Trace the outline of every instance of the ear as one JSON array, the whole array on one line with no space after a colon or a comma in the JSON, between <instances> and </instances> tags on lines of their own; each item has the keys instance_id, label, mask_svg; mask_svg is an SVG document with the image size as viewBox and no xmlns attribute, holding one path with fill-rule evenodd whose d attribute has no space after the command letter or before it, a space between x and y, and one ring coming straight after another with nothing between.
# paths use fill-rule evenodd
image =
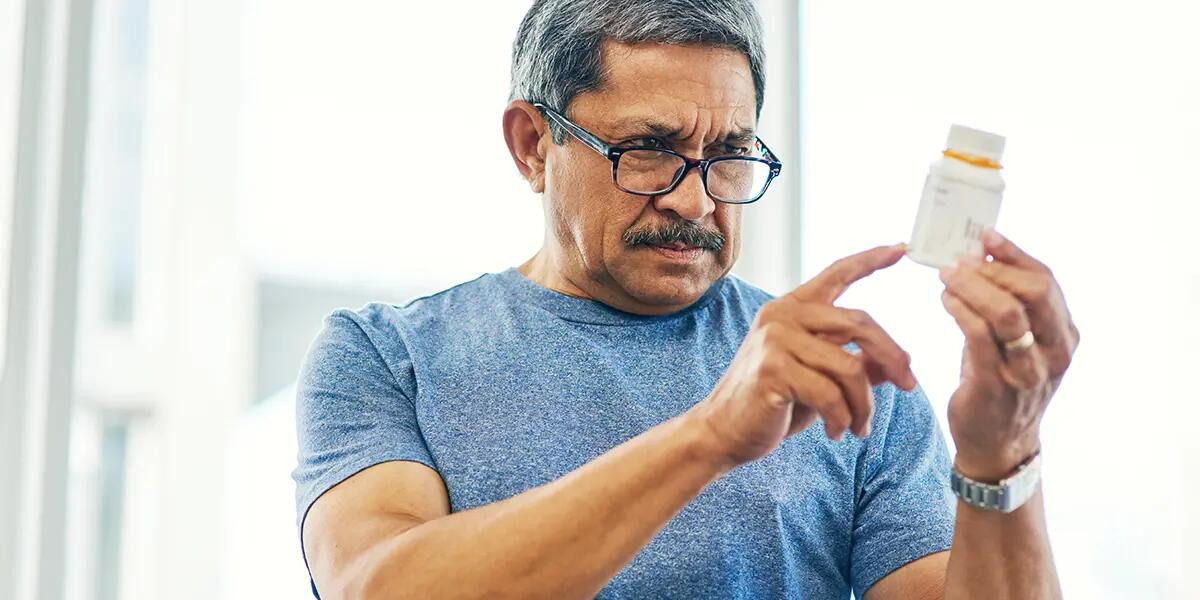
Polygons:
<instances>
[{"instance_id":1,"label":"ear","mask_svg":"<svg viewBox=\"0 0 1200 600\"><path fill-rule=\"evenodd\" d=\"M550 140L548 127L540 112L529 102L522 100L513 100L507 107L503 115L503 128L505 140L513 160L520 173L528 181L534 193L542 193L545 188L545 149Z\"/></svg>"}]
</instances>

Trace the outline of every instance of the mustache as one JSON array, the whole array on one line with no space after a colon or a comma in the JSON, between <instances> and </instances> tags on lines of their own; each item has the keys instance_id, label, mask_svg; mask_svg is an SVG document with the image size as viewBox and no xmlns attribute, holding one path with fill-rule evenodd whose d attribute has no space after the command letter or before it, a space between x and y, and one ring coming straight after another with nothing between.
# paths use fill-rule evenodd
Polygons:
<instances>
[{"instance_id":1,"label":"mustache","mask_svg":"<svg viewBox=\"0 0 1200 600\"><path fill-rule=\"evenodd\" d=\"M623 241L629 246L634 246L646 244L653 245L670 245L678 243L703 249L718 252L725 246L726 238L719 231L707 228L691 221L673 221L664 226L653 226L638 228L631 227L624 232L622 236Z\"/></svg>"}]
</instances>

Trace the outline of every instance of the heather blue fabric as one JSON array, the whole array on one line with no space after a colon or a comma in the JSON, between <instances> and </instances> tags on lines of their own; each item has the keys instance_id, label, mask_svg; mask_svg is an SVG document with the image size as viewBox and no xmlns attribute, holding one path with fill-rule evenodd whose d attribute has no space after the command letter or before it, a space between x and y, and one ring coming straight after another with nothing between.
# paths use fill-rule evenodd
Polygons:
<instances>
[{"instance_id":1,"label":"heather blue fabric","mask_svg":"<svg viewBox=\"0 0 1200 600\"><path fill-rule=\"evenodd\" d=\"M598 303L552 292L510 268L398 306L381 304L333 312L308 353L298 391L299 464L295 471L298 524L314 500L337 483L372 465L395 460L416 461L437 470L446 483L453 512L496 502L557 478L704 399L730 363L758 308L772 296L731 275L717 282L692 307L661 318L631 315ZM926 395L885 384L874 388L876 411L870 438L828 441L819 422L786 442L764 459L742 466L711 485L681 511L603 590L599 598L787 598L844 599L862 593L884 575L915 559L951 547L954 501L948 490L949 455Z\"/></svg>"}]
</instances>

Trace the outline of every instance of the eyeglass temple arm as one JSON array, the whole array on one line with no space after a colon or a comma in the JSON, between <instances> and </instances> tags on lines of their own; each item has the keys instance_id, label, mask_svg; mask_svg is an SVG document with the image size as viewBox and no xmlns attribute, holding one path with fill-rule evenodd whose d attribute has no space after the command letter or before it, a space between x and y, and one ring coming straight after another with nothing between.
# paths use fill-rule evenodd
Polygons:
<instances>
[{"instance_id":1,"label":"eyeglass temple arm","mask_svg":"<svg viewBox=\"0 0 1200 600\"><path fill-rule=\"evenodd\" d=\"M556 123L568 130L571 134L585 144L601 154L607 156L611 148L611 146L601 140L573 123L564 116L548 106L541 103L533 103L533 106L538 109Z\"/></svg>"},{"instance_id":2,"label":"eyeglass temple arm","mask_svg":"<svg viewBox=\"0 0 1200 600\"><path fill-rule=\"evenodd\" d=\"M781 166L781 162L771 149L766 145L764 141L756 136L756 139L759 145L761 145L764 151L766 152L768 159L780 166Z\"/></svg>"}]
</instances>

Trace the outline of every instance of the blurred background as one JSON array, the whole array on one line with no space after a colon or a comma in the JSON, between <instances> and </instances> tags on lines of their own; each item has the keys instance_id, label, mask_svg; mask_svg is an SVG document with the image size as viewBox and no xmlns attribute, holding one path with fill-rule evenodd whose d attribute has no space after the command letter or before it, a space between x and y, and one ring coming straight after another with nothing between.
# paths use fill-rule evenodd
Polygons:
<instances>
[{"instance_id":1,"label":"blurred background","mask_svg":"<svg viewBox=\"0 0 1200 600\"><path fill-rule=\"evenodd\" d=\"M520 180L501 137L511 42L529 0L481 1L461 5L365 0L0 0L0 407L0 597L87 600L298 598L310 596L295 529L290 469L294 466L293 381L307 346L330 310L376 300L396 303L523 262L541 245L541 202ZM1200 214L1200 4L1178 0L1130 2L913 0L763 0L769 47L768 89L760 133L787 165L770 194L745 210L745 250L736 273L775 294L788 290L843 254L908 239L927 165L938 157L951 122L1007 135L1005 200L998 228L1054 269L1082 333L1082 347L1043 424L1047 515L1064 592L1072 598L1196 598L1183 566L1200 564L1199 386L1186 374L1200 366L1200 266L1195 233ZM869 310L914 356L916 371L941 417L958 376L961 335L940 304L936 272L906 261L855 286L841 303Z\"/></svg>"}]
</instances>

